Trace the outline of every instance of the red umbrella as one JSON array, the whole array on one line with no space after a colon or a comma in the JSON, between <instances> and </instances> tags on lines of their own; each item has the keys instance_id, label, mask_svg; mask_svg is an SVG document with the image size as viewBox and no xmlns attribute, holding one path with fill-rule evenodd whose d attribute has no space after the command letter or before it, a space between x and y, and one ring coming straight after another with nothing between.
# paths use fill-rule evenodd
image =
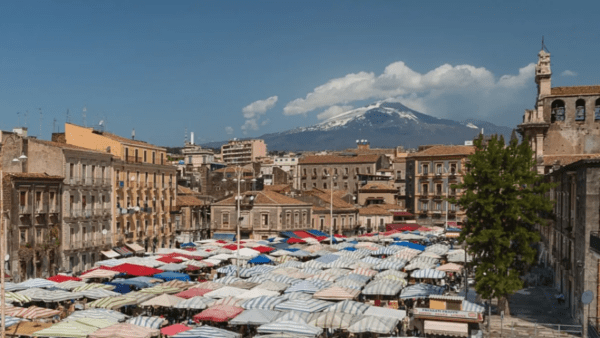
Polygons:
<instances>
[{"instance_id":1,"label":"red umbrella","mask_svg":"<svg viewBox=\"0 0 600 338\"><path fill-rule=\"evenodd\" d=\"M46 279L57 283L59 283L67 281L81 281L81 279L79 278L70 276L62 275L59 274L48 278Z\"/></svg>"},{"instance_id":2,"label":"red umbrella","mask_svg":"<svg viewBox=\"0 0 600 338\"><path fill-rule=\"evenodd\" d=\"M231 250L237 250L237 244L229 244L231 245L227 245L223 247L223 248ZM240 249L245 247L241 245L240 244Z\"/></svg>"},{"instance_id":3,"label":"red umbrella","mask_svg":"<svg viewBox=\"0 0 600 338\"><path fill-rule=\"evenodd\" d=\"M295 238L289 238L287 241L288 244L305 244L307 243L303 240Z\"/></svg>"},{"instance_id":4,"label":"red umbrella","mask_svg":"<svg viewBox=\"0 0 600 338\"><path fill-rule=\"evenodd\" d=\"M185 270L188 271L196 271L201 269L201 267L192 265L188 265Z\"/></svg>"},{"instance_id":5,"label":"red umbrella","mask_svg":"<svg viewBox=\"0 0 600 338\"><path fill-rule=\"evenodd\" d=\"M187 290L176 294L175 295L175 296L182 298L188 299L197 296L202 296L207 293L214 290L199 288L191 288Z\"/></svg>"},{"instance_id":6,"label":"red umbrella","mask_svg":"<svg viewBox=\"0 0 600 338\"><path fill-rule=\"evenodd\" d=\"M191 329L190 327L180 324L175 324L162 328L160 331L162 335L171 336L173 336L179 333L187 331Z\"/></svg>"},{"instance_id":7,"label":"red umbrella","mask_svg":"<svg viewBox=\"0 0 600 338\"><path fill-rule=\"evenodd\" d=\"M183 262L183 260L176 258L168 256L164 256L156 259L157 260L166 263L179 263Z\"/></svg>"},{"instance_id":8,"label":"red umbrella","mask_svg":"<svg viewBox=\"0 0 600 338\"><path fill-rule=\"evenodd\" d=\"M135 276L150 276L164 272L165 271L161 270L144 266L127 263L122 264L106 269L113 271L124 273Z\"/></svg>"},{"instance_id":9,"label":"red umbrella","mask_svg":"<svg viewBox=\"0 0 600 338\"><path fill-rule=\"evenodd\" d=\"M221 322L225 322L235 317L245 310L240 307L229 305L217 305L209 308L194 316L193 320L198 323L201 321Z\"/></svg>"},{"instance_id":10,"label":"red umbrella","mask_svg":"<svg viewBox=\"0 0 600 338\"><path fill-rule=\"evenodd\" d=\"M258 246L251 249L261 252L259 253L267 253L272 251L275 250L274 248L265 246Z\"/></svg>"},{"instance_id":11,"label":"red umbrella","mask_svg":"<svg viewBox=\"0 0 600 338\"><path fill-rule=\"evenodd\" d=\"M227 242L223 240L217 240L216 243L226 244Z\"/></svg>"}]
</instances>

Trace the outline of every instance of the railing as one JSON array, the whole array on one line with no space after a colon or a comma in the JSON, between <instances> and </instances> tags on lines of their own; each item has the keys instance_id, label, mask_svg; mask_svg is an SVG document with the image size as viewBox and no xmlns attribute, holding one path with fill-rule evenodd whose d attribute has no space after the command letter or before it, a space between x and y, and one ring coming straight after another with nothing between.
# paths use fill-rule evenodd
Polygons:
<instances>
[{"instance_id":1,"label":"railing","mask_svg":"<svg viewBox=\"0 0 600 338\"><path fill-rule=\"evenodd\" d=\"M83 217L87 218L91 218L92 216L92 211L93 210L85 208L87 209L83 209L82 212Z\"/></svg>"},{"instance_id":2,"label":"railing","mask_svg":"<svg viewBox=\"0 0 600 338\"><path fill-rule=\"evenodd\" d=\"M557 336L561 336L561 333L563 333L575 336L582 337L583 331L583 325L568 325L564 324L544 323L528 323L522 322L517 325L516 326L514 321L512 324L508 324L500 329L503 331L503 337L515 337L515 328L522 330L528 328L533 329L533 332L530 333L530 337L536 338L539 337L539 338L546 337L543 332L538 332L538 330L547 329L557 331Z\"/></svg>"},{"instance_id":3,"label":"railing","mask_svg":"<svg viewBox=\"0 0 600 338\"><path fill-rule=\"evenodd\" d=\"M82 215L82 209L78 208L71 208L69 212L67 213L68 217L81 217Z\"/></svg>"},{"instance_id":4,"label":"railing","mask_svg":"<svg viewBox=\"0 0 600 338\"><path fill-rule=\"evenodd\" d=\"M59 206L55 205L50 205L48 208L48 212L51 213L59 213L60 211L60 210Z\"/></svg>"},{"instance_id":5,"label":"railing","mask_svg":"<svg viewBox=\"0 0 600 338\"><path fill-rule=\"evenodd\" d=\"M143 163L143 161L142 157L131 156L127 156L126 158L125 156L125 161L131 163Z\"/></svg>"},{"instance_id":6,"label":"railing","mask_svg":"<svg viewBox=\"0 0 600 338\"><path fill-rule=\"evenodd\" d=\"M32 205L20 205L19 208L19 213L22 214L30 214L32 209L31 206Z\"/></svg>"},{"instance_id":7,"label":"railing","mask_svg":"<svg viewBox=\"0 0 600 338\"><path fill-rule=\"evenodd\" d=\"M590 232L590 249L595 252L599 254L600 254L600 232Z\"/></svg>"}]
</instances>

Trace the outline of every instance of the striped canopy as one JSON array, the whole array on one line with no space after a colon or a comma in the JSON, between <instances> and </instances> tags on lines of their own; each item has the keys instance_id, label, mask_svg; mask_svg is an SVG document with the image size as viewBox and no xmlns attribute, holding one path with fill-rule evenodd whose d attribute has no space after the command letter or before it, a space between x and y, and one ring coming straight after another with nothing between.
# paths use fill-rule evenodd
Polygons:
<instances>
[{"instance_id":1,"label":"striped canopy","mask_svg":"<svg viewBox=\"0 0 600 338\"><path fill-rule=\"evenodd\" d=\"M260 284L261 283L256 283L250 282L246 280L242 280L229 284L229 286L239 288L248 290L251 289Z\"/></svg>"},{"instance_id":2,"label":"striped canopy","mask_svg":"<svg viewBox=\"0 0 600 338\"><path fill-rule=\"evenodd\" d=\"M321 313L316 313L313 317L307 324L323 328L340 329L346 330L351 324L352 326L355 316L351 314L340 312L323 312Z\"/></svg>"},{"instance_id":3,"label":"striped canopy","mask_svg":"<svg viewBox=\"0 0 600 338\"><path fill-rule=\"evenodd\" d=\"M60 314L62 312L59 310L55 310L34 306L27 308L7 308L7 312L10 316L23 318L28 319L36 319L47 318L55 316Z\"/></svg>"},{"instance_id":4,"label":"striped canopy","mask_svg":"<svg viewBox=\"0 0 600 338\"><path fill-rule=\"evenodd\" d=\"M234 276L226 276L215 280L214 282L219 283L224 285L228 285L233 283L236 282L241 281L241 279ZM235 273L235 270L234 271Z\"/></svg>"},{"instance_id":5,"label":"striped canopy","mask_svg":"<svg viewBox=\"0 0 600 338\"><path fill-rule=\"evenodd\" d=\"M66 322L60 322L48 328L33 333L32 335L38 337L54 337L77 338L85 338L90 334L102 328L108 327L115 324L114 322L100 319L80 319Z\"/></svg>"},{"instance_id":6,"label":"striped canopy","mask_svg":"<svg viewBox=\"0 0 600 338\"><path fill-rule=\"evenodd\" d=\"M116 322L124 320L127 316L117 311L102 309L87 309L89 310L76 311L62 321L67 321L81 319L85 318L92 319L101 319Z\"/></svg>"},{"instance_id":7,"label":"striped canopy","mask_svg":"<svg viewBox=\"0 0 600 338\"><path fill-rule=\"evenodd\" d=\"M382 262L384 260L379 258L373 257L368 256L362 259L361 258L361 262L370 263L368 264L376 265Z\"/></svg>"},{"instance_id":8,"label":"striped canopy","mask_svg":"<svg viewBox=\"0 0 600 338\"><path fill-rule=\"evenodd\" d=\"M6 300L10 300L16 302L22 303L26 303L32 301L32 299L28 296L21 294L7 291L5 294Z\"/></svg>"},{"instance_id":9,"label":"striped canopy","mask_svg":"<svg viewBox=\"0 0 600 338\"><path fill-rule=\"evenodd\" d=\"M387 317L367 316L363 316L348 328L348 331L352 333L362 333L367 332L383 334L390 334L395 328L399 321L398 319L391 318Z\"/></svg>"},{"instance_id":10,"label":"striped canopy","mask_svg":"<svg viewBox=\"0 0 600 338\"><path fill-rule=\"evenodd\" d=\"M275 306L283 302L284 300L278 297L268 296L262 296L250 299L241 304L242 308L247 309L260 309L273 310Z\"/></svg>"},{"instance_id":11,"label":"striped canopy","mask_svg":"<svg viewBox=\"0 0 600 338\"><path fill-rule=\"evenodd\" d=\"M279 297L285 300L291 300L300 299L304 300L311 299L313 298L311 294L300 292L294 292L290 293L284 293Z\"/></svg>"},{"instance_id":12,"label":"striped canopy","mask_svg":"<svg viewBox=\"0 0 600 338\"><path fill-rule=\"evenodd\" d=\"M91 289L100 288L108 290L112 290L116 287L113 285L104 284L98 283L88 283L88 284L77 287L71 290L74 292L78 292Z\"/></svg>"},{"instance_id":13,"label":"striped canopy","mask_svg":"<svg viewBox=\"0 0 600 338\"><path fill-rule=\"evenodd\" d=\"M338 312L347 313L355 315L363 314L370 306L364 303L350 300L345 300L338 303L324 310L326 312Z\"/></svg>"},{"instance_id":14,"label":"striped canopy","mask_svg":"<svg viewBox=\"0 0 600 338\"><path fill-rule=\"evenodd\" d=\"M212 308L212 306L221 305L226 305L237 306L241 305L244 301L243 299L240 299L236 297L226 297L214 301L211 305Z\"/></svg>"},{"instance_id":15,"label":"striped canopy","mask_svg":"<svg viewBox=\"0 0 600 338\"><path fill-rule=\"evenodd\" d=\"M149 288L143 289L139 291L140 293L149 294L154 294L154 295L166 293L171 294L180 293L183 289L179 287L169 286L165 285L166 283L164 284L156 285L156 286Z\"/></svg>"},{"instance_id":16,"label":"striped canopy","mask_svg":"<svg viewBox=\"0 0 600 338\"><path fill-rule=\"evenodd\" d=\"M188 299L185 299L181 301L174 306L174 308L185 309L206 309L206 308L214 303L214 299L212 299L200 296L196 296Z\"/></svg>"},{"instance_id":17,"label":"striped canopy","mask_svg":"<svg viewBox=\"0 0 600 338\"><path fill-rule=\"evenodd\" d=\"M377 295L394 296L398 294L402 289L405 284L406 286L406 281L403 283L399 281L382 280L378 280L370 283L366 285L362 291L363 295Z\"/></svg>"},{"instance_id":18,"label":"striped canopy","mask_svg":"<svg viewBox=\"0 0 600 338\"><path fill-rule=\"evenodd\" d=\"M230 325L261 325L271 323L276 317L280 315L280 311L276 311L261 309L250 309L243 312L229 322Z\"/></svg>"},{"instance_id":19,"label":"striped canopy","mask_svg":"<svg viewBox=\"0 0 600 338\"><path fill-rule=\"evenodd\" d=\"M300 299L290 300L281 303L275 306L275 310L283 311L290 310L294 310L304 312L316 312L321 311L333 305L333 303L321 300L313 299L304 300Z\"/></svg>"},{"instance_id":20,"label":"striped canopy","mask_svg":"<svg viewBox=\"0 0 600 338\"><path fill-rule=\"evenodd\" d=\"M266 281L256 286L255 289L261 289L273 291L282 291L286 290L289 286L288 284L275 282L273 281Z\"/></svg>"},{"instance_id":21,"label":"striped canopy","mask_svg":"<svg viewBox=\"0 0 600 338\"><path fill-rule=\"evenodd\" d=\"M436 270L448 272L458 272L462 271L463 267L464 266L454 263L447 263L436 268Z\"/></svg>"},{"instance_id":22,"label":"striped canopy","mask_svg":"<svg viewBox=\"0 0 600 338\"><path fill-rule=\"evenodd\" d=\"M30 279L24 282L17 284L20 288L26 289L31 288L48 288L56 286L58 283L50 281L45 279L39 278L33 278L35 279Z\"/></svg>"},{"instance_id":23,"label":"striped canopy","mask_svg":"<svg viewBox=\"0 0 600 338\"><path fill-rule=\"evenodd\" d=\"M401 299L414 298L426 298L430 295L438 295L443 293L445 289L444 287L436 286L428 284L416 284L407 287L401 292L400 297Z\"/></svg>"},{"instance_id":24,"label":"striped canopy","mask_svg":"<svg viewBox=\"0 0 600 338\"><path fill-rule=\"evenodd\" d=\"M304 323L295 322L291 321L280 321L263 325L262 325L257 328L257 332L262 333L285 333L295 335L315 336L320 335L323 331L323 329Z\"/></svg>"},{"instance_id":25,"label":"striped canopy","mask_svg":"<svg viewBox=\"0 0 600 338\"><path fill-rule=\"evenodd\" d=\"M337 280L336 279L336 284L345 280L349 280L356 281L361 283L365 283L371 279L371 277L369 276L360 275L352 273Z\"/></svg>"},{"instance_id":26,"label":"striped canopy","mask_svg":"<svg viewBox=\"0 0 600 338\"><path fill-rule=\"evenodd\" d=\"M84 279L99 278L112 278L121 272L103 269L97 269L81 275L80 278Z\"/></svg>"},{"instance_id":27,"label":"striped canopy","mask_svg":"<svg viewBox=\"0 0 600 338\"><path fill-rule=\"evenodd\" d=\"M66 290L72 290L78 287L85 286L87 283L80 281L71 280L63 282L62 282L55 285L55 287Z\"/></svg>"},{"instance_id":28,"label":"striped canopy","mask_svg":"<svg viewBox=\"0 0 600 338\"><path fill-rule=\"evenodd\" d=\"M360 282L347 279L346 279L339 282L336 281L332 286L334 286L348 288L359 290L363 289L362 288L365 284L364 282Z\"/></svg>"},{"instance_id":29,"label":"striped canopy","mask_svg":"<svg viewBox=\"0 0 600 338\"><path fill-rule=\"evenodd\" d=\"M246 280L247 281L255 283L263 283L269 280L265 276L265 275L260 274L262 275L255 275L251 277Z\"/></svg>"},{"instance_id":30,"label":"striped canopy","mask_svg":"<svg viewBox=\"0 0 600 338\"><path fill-rule=\"evenodd\" d=\"M473 312L482 313L485 311L485 307L479 304L465 300L463 300L462 303L462 311Z\"/></svg>"},{"instance_id":31,"label":"striped canopy","mask_svg":"<svg viewBox=\"0 0 600 338\"><path fill-rule=\"evenodd\" d=\"M401 270L406 265L407 261L405 260L385 260L380 263L373 268L380 271L383 270Z\"/></svg>"},{"instance_id":32,"label":"striped canopy","mask_svg":"<svg viewBox=\"0 0 600 338\"><path fill-rule=\"evenodd\" d=\"M203 326L195 328L177 334L172 338L241 338L240 334L227 330L225 330L209 326Z\"/></svg>"},{"instance_id":33,"label":"striped canopy","mask_svg":"<svg viewBox=\"0 0 600 338\"><path fill-rule=\"evenodd\" d=\"M99 299L109 297L114 297L121 296L121 294L116 292L110 291L105 289L95 288L97 289L92 289L79 292L77 292L83 296L83 297L93 299Z\"/></svg>"},{"instance_id":34,"label":"striped canopy","mask_svg":"<svg viewBox=\"0 0 600 338\"><path fill-rule=\"evenodd\" d=\"M149 293L135 292L131 292L126 295L118 297L110 297L97 300L87 304L88 308L101 308L114 310L127 305L135 305L143 302L154 297Z\"/></svg>"},{"instance_id":35,"label":"striped canopy","mask_svg":"<svg viewBox=\"0 0 600 338\"><path fill-rule=\"evenodd\" d=\"M408 275L407 273L399 271L393 270L387 270L382 272L381 272L375 276L374 277L375 280L381 279L385 279L388 276L395 276L401 279L405 279Z\"/></svg>"},{"instance_id":36,"label":"striped canopy","mask_svg":"<svg viewBox=\"0 0 600 338\"><path fill-rule=\"evenodd\" d=\"M360 290L350 288L346 288L337 286L334 286L327 288L315 293L313 297L317 299L334 300L344 300L353 299L357 298L360 293Z\"/></svg>"},{"instance_id":37,"label":"striped canopy","mask_svg":"<svg viewBox=\"0 0 600 338\"><path fill-rule=\"evenodd\" d=\"M379 272L369 269L361 268L357 268L350 273L355 274L366 276L367 276L371 277L377 274Z\"/></svg>"},{"instance_id":38,"label":"striped canopy","mask_svg":"<svg viewBox=\"0 0 600 338\"><path fill-rule=\"evenodd\" d=\"M284 291L285 293L298 292L308 293L313 294L320 290L322 288L318 286L317 287L316 283L309 281L303 281L293 285Z\"/></svg>"},{"instance_id":39,"label":"striped canopy","mask_svg":"<svg viewBox=\"0 0 600 338\"><path fill-rule=\"evenodd\" d=\"M158 317L137 316L130 319L126 321L128 323L148 328L155 329L159 329L165 320L164 318Z\"/></svg>"},{"instance_id":40,"label":"striped canopy","mask_svg":"<svg viewBox=\"0 0 600 338\"><path fill-rule=\"evenodd\" d=\"M237 268L235 265L226 265L228 266L221 267L217 269L217 272L220 273L226 274L235 273Z\"/></svg>"},{"instance_id":41,"label":"striped canopy","mask_svg":"<svg viewBox=\"0 0 600 338\"><path fill-rule=\"evenodd\" d=\"M243 299L248 299L255 298L263 296L278 296L280 292L267 290L266 289L254 288L256 289L249 290L245 292L240 295L236 296L236 298Z\"/></svg>"},{"instance_id":42,"label":"striped canopy","mask_svg":"<svg viewBox=\"0 0 600 338\"><path fill-rule=\"evenodd\" d=\"M222 288L214 290L205 294L204 296L206 297L213 298L219 298L234 297L241 294L245 292L246 290L239 288L231 287L227 286Z\"/></svg>"},{"instance_id":43,"label":"striped canopy","mask_svg":"<svg viewBox=\"0 0 600 338\"><path fill-rule=\"evenodd\" d=\"M182 298L166 294L162 294L162 295L152 298L140 304L140 306L147 306L168 307L172 307L179 303L179 302L185 300ZM135 324L138 325L140 324Z\"/></svg>"},{"instance_id":44,"label":"striped canopy","mask_svg":"<svg viewBox=\"0 0 600 338\"><path fill-rule=\"evenodd\" d=\"M244 311L244 309L236 306L226 305L218 305L216 306L212 306L209 308L194 316L193 318L195 322L207 321L214 322L224 322L234 318L242 312Z\"/></svg>"},{"instance_id":45,"label":"striped canopy","mask_svg":"<svg viewBox=\"0 0 600 338\"><path fill-rule=\"evenodd\" d=\"M274 322L285 321L290 321L302 323L307 323L310 321L314 314L313 313L296 311L286 311L284 312L280 312L280 314L274 321Z\"/></svg>"},{"instance_id":46,"label":"striped canopy","mask_svg":"<svg viewBox=\"0 0 600 338\"><path fill-rule=\"evenodd\" d=\"M406 311L402 310L398 310L390 308L381 307L373 306L369 306L365 312L364 313L365 316L386 317L395 318L393 319L402 320L406 315Z\"/></svg>"},{"instance_id":47,"label":"striped canopy","mask_svg":"<svg viewBox=\"0 0 600 338\"><path fill-rule=\"evenodd\" d=\"M143 327L128 323L119 323L99 330L89 335L88 338L149 338L153 336L157 336L160 332L160 330Z\"/></svg>"},{"instance_id":48,"label":"striped canopy","mask_svg":"<svg viewBox=\"0 0 600 338\"><path fill-rule=\"evenodd\" d=\"M433 269L424 269L422 270L417 270L412 272L411 275L412 278L437 279L440 279L445 278L446 274L444 271L437 270Z\"/></svg>"}]
</instances>

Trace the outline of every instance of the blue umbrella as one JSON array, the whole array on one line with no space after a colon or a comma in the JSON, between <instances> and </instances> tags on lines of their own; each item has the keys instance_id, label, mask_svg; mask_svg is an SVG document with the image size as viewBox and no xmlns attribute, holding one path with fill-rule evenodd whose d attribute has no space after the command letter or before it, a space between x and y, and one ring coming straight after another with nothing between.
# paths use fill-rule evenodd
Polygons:
<instances>
[{"instance_id":1,"label":"blue umbrella","mask_svg":"<svg viewBox=\"0 0 600 338\"><path fill-rule=\"evenodd\" d=\"M113 291L119 293L124 294L128 293L132 291L130 285L112 282L107 282L103 284L112 285L116 287L111 291Z\"/></svg>"},{"instance_id":2,"label":"blue umbrella","mask_svg":"<svg viewBox=\"0 0 600 338\"><path fill-rule=\"evenodd\" d=\"M155 274L153 277L162 279L166 281L176 280L185 281L189 281L191 280L189 276L189 275L183 273L167 271L159 274Z\"/></svg>"},{"instance_id":3,"label":"blue umbrella","mask_svg":"<svg viewBox=\"0 0 600 338\"><path fill-rule=\"evenodd\" d=\"M186 243L184 243L180 245L181 248L188 247L195 247L196 245L194 243L190 242Z\"/></svg>"},{"instance_id":4,"label":"blue umbrella","mask_svg":"<svg viewBox=\"0 0 600 338\"><path fill-rule=\"evenodd\" d=\"M253 264L266 264L271 263L271 260L265 256L264 255L260 255L248 261L248 263Z\"/></svg>"},{"instance_id":5,"label":"blue umbrella","mask_svg":"<svg viewBox=\"0 0 600 338\"><path fill-rule=\"evenodd\" d=\"M357 249L353 247L347 247L340 250L352 251L356 251Z\"/></svg>"}]
</instances>

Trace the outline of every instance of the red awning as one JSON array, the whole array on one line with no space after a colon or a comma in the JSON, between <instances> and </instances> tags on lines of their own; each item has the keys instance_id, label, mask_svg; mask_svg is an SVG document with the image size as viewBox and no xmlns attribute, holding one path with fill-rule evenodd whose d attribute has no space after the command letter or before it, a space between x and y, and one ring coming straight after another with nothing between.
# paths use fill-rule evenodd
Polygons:
<instances>
[{"instance_id":1,"label":"red awning","mask_svg":"<svg viewBox=\"0 0 600 338\"><path fill-rule=\"evenodd\" d=\"M224 246L223 247L223 248L231 250L237 250L237 244L232 244ZM244 248L244 246L242 245L240 245L240 249Z\"/></svg>"},{"instance_id":2,"label":"red awning","mask_svg":"<svg viewBox=\"0 0 600 338\"><path fill-rule=\"evenodd\" d=\"M316 237L304 231L294 231L293 233L299 237L304 238L314 238Z\"/></svg>"},{"instance_id":3,"label":"red awning","mask_svg":"<svg viewBox=\"0 0 600 338\"><path fill-rule=\"evenodd\" d=\"M386 230L388 231L392 230L407 231L412 231L416 230L421 226L417 224L393 223L391 224L386 224Z\"/></svg>"},{"instance_id":4,"label":"red awning","mask_svg":"<svg viewBox=\"0 0 600 338\"><path fill-rule=\"evenodd\" d=\"M175 295L175 296L187 299L192 298L198 296L202 296L207 293L214 290L212 290L199 288L191 288L187 290L176 294Z\"/></svg>"},{"instance_id":5,"label":"red awning","mask_svg":"<svg viewBox=\"0 0 600 338\"><path fill-rule=\"evenodd\" d=\"M287 241L288 244L304 244L307 243L303 240L295 238L289 238Z\"/></svg>"},{"instance_id":6,"label":"red awning","mask_svg":"<svg viewBox=\"0 0 600 338\"><path fill-rule=\"evenodd\" d=\"M46 279L57 283L59 283L67 281L81 281L81 279L76 277L71 276L61 275L60 274L48 278Z\"/></svg>"},{"instance_id":7,"label":"red awning","mask_svg":"<svg viewBox=\"0 0 600 338\"><path fill-rule=\"evenodd\" d=\"M265 246L258 246L251 249L261 252L259 253L267 253L272 251L275 250L274 248Z\"/></svg>"},{"instance_id":8,"label":"red awning","mask_svg":"<svg viewBox=\"0 0 600 338\"><path fill-rule=\"evenodd\" d=\"M168 256L164 256L156 259L157 260L166 263L179 263L183 262L183 260L176 258Z\"/></svg>"},{"instance_id":9,"label":"red awning","mask_svg":"<svg viewBox=\"0 0 600 338\"><path fill-rule=\"evenodd\" d=\"M168 326L161 329L160 331L162 335L171 336L173 336L179 333L187 331L193 328L180 324L174 324L169 326Z\"/></svg>"},{"instance_id":10,"label":"red awning","mask_svg":"<svg viewBox=\"0 0 600 338\"><path fill-rule=\"evenodd\" d=\"M411 216L415 216L412 213L405 211L401 212L393 212L393 216L402 216L406 217Z\"/></svg>"},{"instance_id":11,"label":"red awning","mask_svg":"<svg viewBox=\"0 0 600 338\"><path fill-rule=\"evenodd\" d=\"M106 269L113 271L124 273L135 276L150 276L164 272L161 270L144 266L127 263L123 264L119 265Z\"/></svg>"}]
</instances>

